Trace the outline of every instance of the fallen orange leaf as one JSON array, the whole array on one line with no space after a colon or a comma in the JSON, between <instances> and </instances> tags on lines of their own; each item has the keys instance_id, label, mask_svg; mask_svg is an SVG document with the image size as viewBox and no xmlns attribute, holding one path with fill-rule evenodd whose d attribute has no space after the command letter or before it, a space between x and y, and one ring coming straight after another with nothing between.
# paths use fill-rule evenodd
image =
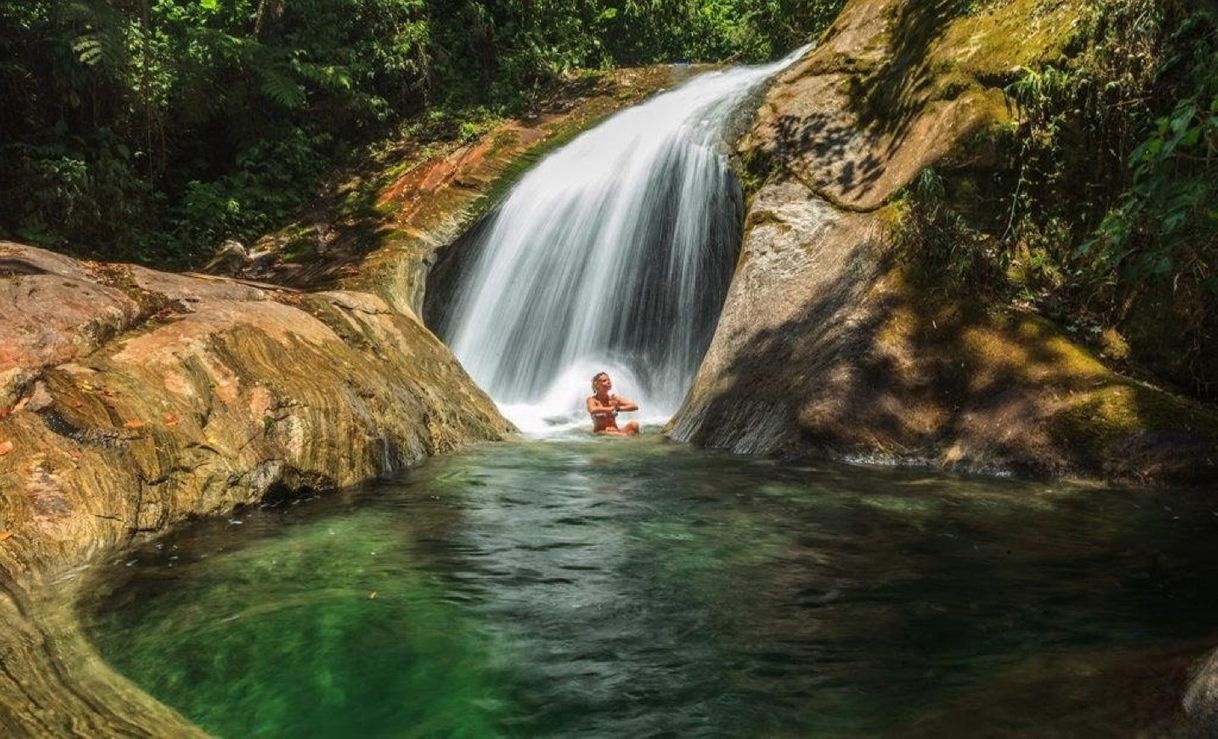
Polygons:
<instances>
[{"instance_id":1,"label":"fallen orange leaf","mask_svg":"<svg viewBox=\"0 0 1218 739\"><path fill-rule=\"evenodd\" d=\"M12 451L14 447L14 443L10 440L5 440L7 441L0 442L0 456L4 456Z\"/></svg>"},{"instance_id":2,"label":"fallen orange leaf","mask_svg":"<svg viewBox=\"0 0 1218 739\"><path fill-rule=\"evenodd\" d=\"M136 429L141 428L145 426L145 422L138 420L133 420L127 422L123 424L122 428L129 429Z\"/></svg>"},{"instance_id":3,"label":"fallen orange leaf","mask_svg":"<svg viewBox=\"0 0 1218 739\"><path fill-rule=\"evenodd\" d=\"M13 536L15 532L9 531L0 531L0 542L2 542Z\"/></svg>"},{"instance_id":4,"label":"fallen orange leaf","mask_svg":"<svg viewBox=\"0 0 1218 739\"><path fill-rule=\"evenodd\" d=\"M178 423L181 419L179 415L173 414L166 414L163 420L166 425L174 425Z\"/></svg>"}]
</instances>

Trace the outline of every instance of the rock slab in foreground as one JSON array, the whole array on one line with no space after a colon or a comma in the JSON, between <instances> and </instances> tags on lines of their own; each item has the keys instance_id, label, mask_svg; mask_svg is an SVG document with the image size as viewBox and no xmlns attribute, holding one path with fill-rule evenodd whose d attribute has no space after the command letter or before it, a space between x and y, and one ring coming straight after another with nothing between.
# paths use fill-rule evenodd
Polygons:
<instances>
[{"instance_id":1,"label":"rock slab in foreground","mask_svg":"<svg viewBox=\"0 0 1218 739\"><path fill-rule=\"evenodd\" d=\"M141 532L154 532L190 517L220 514L271 495L355 484L473 441L501 438L512 430L446 349L412 314L395 311L380 297L358 292L297 293L221 279L168 274L127 265L95 265L9 242L0 242L0 598L4 627L0 632L0 735L185 735L195 729L105 667L80 635L70 608L77 585L71 569L128 542Z\"/></svg>"}]
</instances>

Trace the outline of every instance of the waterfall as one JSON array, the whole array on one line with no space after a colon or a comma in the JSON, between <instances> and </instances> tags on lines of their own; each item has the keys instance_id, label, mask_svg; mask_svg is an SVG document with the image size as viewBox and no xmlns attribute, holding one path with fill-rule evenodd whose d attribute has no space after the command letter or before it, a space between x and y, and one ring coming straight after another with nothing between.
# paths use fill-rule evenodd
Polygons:
<instances>
[{"instance_id":1,"label":"waterfall","mask_svg":"<svg viewBox=\"0 0 1218 739\"><path fill-rule=\"evenodd\" d=\"M740 190L728 167L725 132L736 110L764 81L806 52L806 47L771 65L731 68L702 74L637 106L622 111L549 155L527 173L463 248L472 249L470 267L460 276L454 299L439 330L468 371L524 432L539 432L588 422L583 407L593 374L604 369L614 377L615 391L640 403L642 420L664 420L678 408L711 338L739 248L742 213Z\"/></svg>"}]
</instances>

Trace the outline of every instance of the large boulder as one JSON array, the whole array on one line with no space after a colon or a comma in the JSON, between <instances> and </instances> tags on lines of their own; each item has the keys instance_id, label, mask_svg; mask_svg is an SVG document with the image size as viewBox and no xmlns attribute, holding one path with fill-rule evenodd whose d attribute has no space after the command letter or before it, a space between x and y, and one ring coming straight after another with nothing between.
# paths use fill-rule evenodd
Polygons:
<instances>
[{"instance_id":1,"label":"large boulder","mask_svg":"<svg viewBox=\"0 0 1218 739\"><path fill-rule=\"evenodd\" d=\"M808 454L901 461L955 468L1156 483L1218 480L1218 413L1112 371L1052 324L1034 315L983 306L966 294L946 296L941 288L896 260L890 243L899 212L892 200L925 166L961 167L986 154L982 132L1011 118L1000 88L1018 69L1057 58L1082 7L1077 3L1003 2L973 13L957 14L955 4L852 0L817 48L774 82L739 147L752 190L742 251L718 326L694 385L669 430L675 439L751 453Z\"/></svg>"},{"instance_id":2,"label":"large boulder","mask_svg":"<svg viewBox=\"0 0 1218 739\"><path fill-rule=\"evenodd\" d=\"M5 628L0 631L0 731L6 735L179 735L192 731L184 721L107 670L78 633L70 607L78 586L77 569L144 532L156 532L190 517L219 514L275 496L355 484L471 442L501 438L512 430L485 394L474 385L444 345L411 312L399 312L373 294L345 291L302 293L213 277L167 274L133 266L88 264L28 246L0 241L0 589Z\"/></svg>"}]
</instances>

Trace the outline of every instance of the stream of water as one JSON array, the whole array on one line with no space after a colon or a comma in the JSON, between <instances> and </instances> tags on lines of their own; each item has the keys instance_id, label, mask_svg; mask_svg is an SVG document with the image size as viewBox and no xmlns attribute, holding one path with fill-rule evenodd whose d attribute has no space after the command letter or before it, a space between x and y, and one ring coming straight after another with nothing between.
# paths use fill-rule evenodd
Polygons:
<instances>
[{"instance_id":1,"label":"stream of water","mask_svg":"<svg viewBox=\"0 0 1218 739\"><path fill-rule=\"evenodd\" d=\"M712 335L741 239L742 208L739 187L729 169L724 134L739 106L771 76L806 52L806 47L769 66L731 68L697 76L673 90L618 113L544 159L521 179L468 246L475 255L439 332L468 371L523 431L541 433L588 422L582 408L592 374L607 369L625 394L641 403L644 420L664 420L679 407Z\"/></svg>"},{"instance_id":2,"label":"stream of water","mask_svg":"<svg viewBox=\"0 0 1218 739\"><path fill-rule=\"evenodd\" d=\"M691 449L651 439L587 439L495 445L432 461L399 480L355 493L200 523L115 561L88 607L90 630L104 657L141 686L211 732L224 737L589 736L1059 735L1124 737L1153 727L1179 700L1186 667L1212 643L1218 580L1218 511L1203 496L952 478L927 473L830 465L792 465Z\"/></svg>"}]
</instances>

